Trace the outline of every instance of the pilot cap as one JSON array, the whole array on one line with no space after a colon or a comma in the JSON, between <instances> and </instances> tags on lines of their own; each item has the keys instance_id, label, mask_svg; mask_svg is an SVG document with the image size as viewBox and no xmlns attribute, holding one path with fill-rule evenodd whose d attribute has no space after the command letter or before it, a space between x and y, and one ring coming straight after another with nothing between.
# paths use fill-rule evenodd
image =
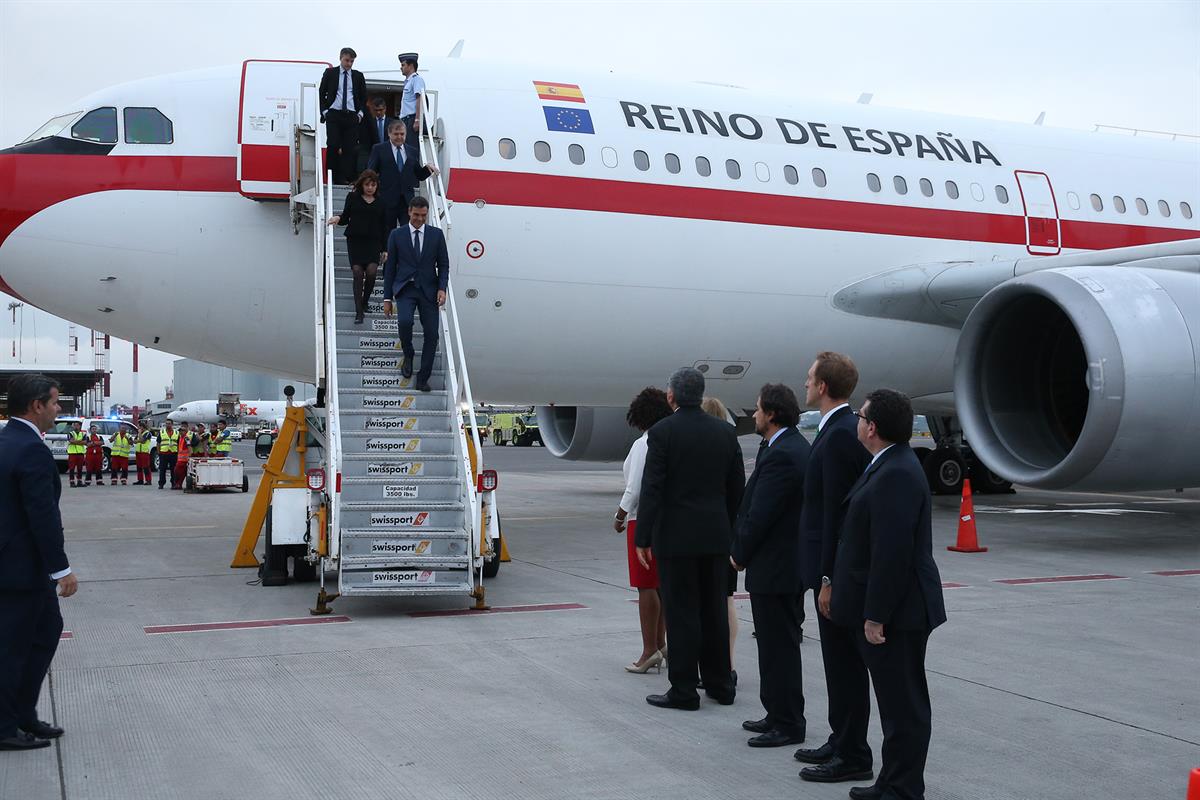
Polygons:
<instances>
[{"instance_id":1,"label":"pilot cap","mask_svg":"<svg viewBox=\"0 0 1200 800\"><path fill-rule=\"evenodd\" d=\"M398 56L398 60L403 63L409 61L414 62L418 62L418 53L414 52L406 52L408 53L403 53Z\"/></svg>"}]
</instances>

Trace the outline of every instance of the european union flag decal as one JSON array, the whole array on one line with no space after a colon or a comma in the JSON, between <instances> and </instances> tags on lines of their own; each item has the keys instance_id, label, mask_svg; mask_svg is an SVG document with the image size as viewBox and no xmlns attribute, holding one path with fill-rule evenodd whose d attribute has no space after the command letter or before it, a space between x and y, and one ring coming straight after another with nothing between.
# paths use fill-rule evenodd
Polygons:
<instances>
[{"instance_id":1,"label":"european union flag decal","mask_svg":"<svg viewBox=\"0 0 1200 800\"><path fill-rule=\"evenodd\" d=\"M548 131L555 131L591 134L595 133L591 117L589 111L585 109L548 106L543 106Z\"/></svg>"}]
</instances>

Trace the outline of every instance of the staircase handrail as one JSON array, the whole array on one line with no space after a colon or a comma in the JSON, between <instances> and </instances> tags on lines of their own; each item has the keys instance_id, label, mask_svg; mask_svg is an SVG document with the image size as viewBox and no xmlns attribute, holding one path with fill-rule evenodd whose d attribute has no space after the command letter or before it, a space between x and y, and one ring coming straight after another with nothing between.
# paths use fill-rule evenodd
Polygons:
<instances>
[{"instance_id":1,"label":"staircase handrail","mask_svg":"<svg viewBox=\"0 0 1200 800\"><path fill-rule=\"evenodd\" d=\"M328 499L328 553L336 558L340 556L340 492L342 455L341 450L337 358L337 322L334 244L334 227L326 223L334 215L332 172L325 169L324 159L326 154L324 125L317 127L317 205L314 215L315 236L320 237L318 279L314 287L315 293L321 302L321 310L317 318L321 331L319 335L322 348L317 357L322 364L325 391L326 437L326 495Z\"/></svg>"}]
</instances>

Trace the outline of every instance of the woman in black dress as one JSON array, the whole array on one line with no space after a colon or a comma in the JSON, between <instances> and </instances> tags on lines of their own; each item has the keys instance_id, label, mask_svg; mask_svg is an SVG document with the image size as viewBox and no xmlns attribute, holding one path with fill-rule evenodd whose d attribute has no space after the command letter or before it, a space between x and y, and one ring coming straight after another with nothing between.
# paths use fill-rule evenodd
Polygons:
<instances>
[{"instance_id":1,"label":"woman in black dress","mask_svg":"<svg viewBox=\"0 0 1200 800\"><path fill-rule=\"evenodd\" d=\"M378 174L372 170L365 170L360 175L346 198L342 214L331 217L327 224L347 226L345 234L353 276L353 289L355 300L355 324L362 324L366 307L374 286L379 266L386 252L388 231L384 227L384 204L377 194L379 183Z\"/></svg>"}]
</instances>

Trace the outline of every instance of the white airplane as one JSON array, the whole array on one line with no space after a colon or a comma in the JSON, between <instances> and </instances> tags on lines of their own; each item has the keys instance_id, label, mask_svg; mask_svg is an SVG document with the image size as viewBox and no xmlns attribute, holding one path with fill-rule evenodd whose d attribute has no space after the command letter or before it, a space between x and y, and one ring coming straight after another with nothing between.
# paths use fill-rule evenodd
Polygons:
<instances>
[{"instance_id":1,"label":"white airplane","mask_svg":"<svg viewBox=\"0 0 1200 800\"><path fill-rule=\"evenodd\" d=\"M238 407L238 412L233 420L218 413L218 400L190 401L183 404L167 415L167 419L178 422L213 424L223 420L242 425L251 425L267 422L273 423L286 415L287 401L252 400L242 401Z\"/></svg>"},{"instance_id":2,"label":"white airplane","mask_svg":"<svg viewBox=\"0 0 1200 800\"><path fill-rule=\"evenodd\" d=\"M758 94L738 87L666 83L560 67L527 68L453 59L423 62L454 220L451 241L452 278L476 396L492 402L536 402L545 444L560 457L601 460L623 457L629 433L622 417L630 396L684 364L705 370L710 390L741 416L752 411L760 384L782 380L798 388L815 353L826 348L850 353L861 368L860 394L882 384L904 390L940 427L961 422L975 456L1004 479L1047 488L1115 489L1168 488L1200 484L1200 149L1195 141L1168 141ZM326 62L248 61L240 65L170 75L114 86L75 102L23 143L0 152L0 289L78 323L179 355L311 381L314 375L312 238L293 234L288 211L290 119L313 114L314 89ZM395 64L360 64L372 92L397 90L404 79ZM201 305L185 299L198 278L213 286L240 284L247 290ZM962 457L945 446L935 451L934 470Z\"/></svg>"}]
</instances>

